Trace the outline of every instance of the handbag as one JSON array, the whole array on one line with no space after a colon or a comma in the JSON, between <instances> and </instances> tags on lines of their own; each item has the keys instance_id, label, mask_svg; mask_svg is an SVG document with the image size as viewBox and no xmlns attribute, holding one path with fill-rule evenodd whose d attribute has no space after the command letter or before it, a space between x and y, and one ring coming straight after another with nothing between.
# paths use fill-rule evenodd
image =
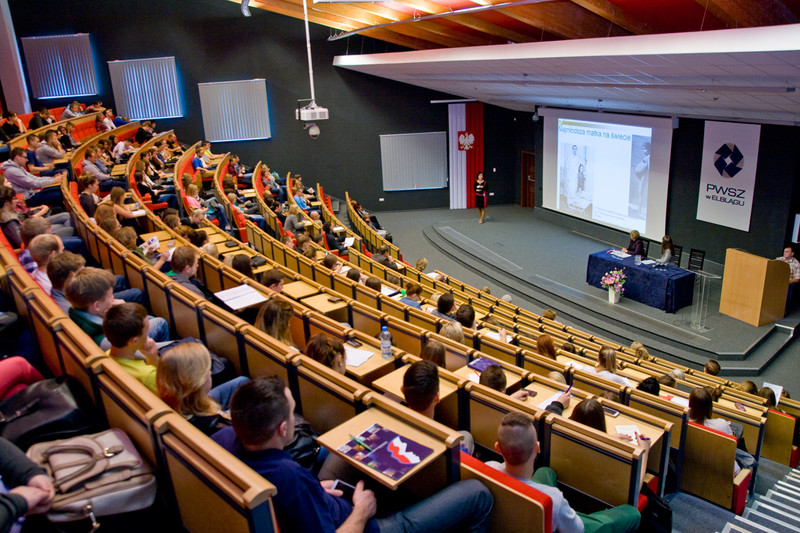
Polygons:
<instances>
[{"instance_id":1,"label":"handbag","mask_svg":"<svg viewBox=\"0 0 800 533\"><path fill-rule=\"evenodd\" d=\"M317 441L318 433L314 430L306 419L299 415L295 415L295 435L293 440L284 447L284 451L288 452L294 461L307 468L311 468L316 462L320 450L320 446Z\"/></svg>"},{"instance_id":2,"label":"handbag","mask_svg":"<svg viewBox=\"0 0 800 533\"><path fill-rule=\"evenodd\" d=\"M96 517L105 516L144 509L152 505L156 495L156 479L151 468L142 458L126 434L117 428L94 434L78 436L68 439L35 444L26 452L29 458L44 469L52 477L56 494L47 517L54 522L66 522L90 518L97 528Z\"/></svg>"},{"instance_id":3,"label":"handbag","mask_svg":"<svg viewBox=\"0 0 800 533\"><path fill-rule=\"evenodd\" d=\"M67 375L56 378L40 381L32 384L11 397L0 403L0 437L4 437L23 449L27 449L30 445L39 442L78 435L91 430L95 426L94 412L91 401L75 379Z\"/></svg>"},{"instance_id":4,"label":"handbag","mask_svg":"<svg viewBox=\"0 0 800 533\"><path fill-rule=\"evenodd\" d=\"M672 529L672 509L667 500L654 493L647 485L643 485L641 492L647 499L647 505L641 513L641 521L639 531L651 533L671 533Z\"/></svg>"}]
</instances>

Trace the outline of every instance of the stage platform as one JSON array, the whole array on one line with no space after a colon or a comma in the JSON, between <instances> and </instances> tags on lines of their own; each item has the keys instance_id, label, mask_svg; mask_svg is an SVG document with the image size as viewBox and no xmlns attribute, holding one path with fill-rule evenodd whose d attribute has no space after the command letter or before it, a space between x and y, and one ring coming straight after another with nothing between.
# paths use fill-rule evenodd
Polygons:
<instances>
[{"instance_id":1,"label":"stage platform","mask_svg":"<svg viewBox=\"0 0 800 533\"><path fill-rule=\"evenodd\" d=\"M593 235L568 228L560 216L541 209L524 209L517 206L492 206L487 211L486 223L479 224L476 210L453 210L445 209L378 213L381 224L390 230L408 262L413 264L417 257L434 254L420 242L419 235L442 254L431 258L431 267L448 272L447 261L457 262L468 270L469 274L453 272L454 276L477 287L485 285L511 294L519 305L538 312L549 307L557 312L559 321L627 345L636 340L643 342L654 355L660 355L698 369L710 358L719 360L727 376L757 376L792 343L796 327L800 324L800 313L796 312L778 323L756 327L718 313L721 279L711 281L706 330L692 328L692 313L697 302L672 314L624 298L617 304L609 304L606 290L592 287L585 282L588 257L591 253L611 247L627 246L628 237L622 233L601 228ZM721 274L723 266L707 263L703 269ZM651 257L658 254L653 242L650 252Z\"/></svg>"}]
</instances>

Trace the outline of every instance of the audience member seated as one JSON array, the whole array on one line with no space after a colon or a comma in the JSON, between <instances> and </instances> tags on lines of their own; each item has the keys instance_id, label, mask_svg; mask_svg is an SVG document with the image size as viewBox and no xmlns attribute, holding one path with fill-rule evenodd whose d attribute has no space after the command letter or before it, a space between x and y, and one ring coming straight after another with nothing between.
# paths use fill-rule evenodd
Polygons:
<instances>
[{"instance_id":1,"label":"audience member seated","mask_svg":"<svg viewBox=\"0 0 800 533\"><path fill-rule=\"evenodd\" d=\"M273 268L263 273L261 283L270 289L277 293L282 293L283 288L286 277L281 270L277 268Z\"/></svg>"},{"instance_id":2,"label":"audience member seated","mask_svg":"<svg viewBox=\"0 0 800 533\"><path fill-rule=\"evenodd\" d=\"M616 352L610 346L604 346L598 351L597 363L594 368L585 367L584 371L595 374L605 379L630 387L631 385L628 379L617 374Z\"/></svg>"},{"instance_id":3,"label":"audience member seated","mask_svg":"<svg viewBox=\"0 0 800 533\"><path fill-rule=\"evenodd\" d=\"M506 393L507 385L507 378L503 369L500 365L490 365L480 373L479 383L504 394ZM522 389L510 395L513 398L524 401L528 398L529 394L527 390Z\"/></svg>"},{"instance_id":4,"label":"audience member seated","mask_svg":"<svg viewBox=\"0 0 800 533\"><path fill-rule=\"evenodd\" d=\"M660 392L660 384L655 377L648 377L640 382L635 389L657 396L659 396Z\"/></svg>"},{"instance_id":5,"label":"audience member seated","mask_svg":"<svg viewBox=\"0 0 800 533\"><path fill-rule=\"evenodd\" d=\"M720 364L716 360L710 359L704 366L704 373L714 376L718 375L721 369Z\"/></svg>"},{"instance_id":6,"label":"audience member seated","mask_svg":"<svg viewBox=\"0 0 800 533\"><path fill-rule=\"evenodd\" d=\"M81 110L81 104L76 101L72 101L64 110L59 118L59 121L69 120L83 115L83 113Z\"/></svg>"},{"instance_id":7,"label":"audience member seated","mask_svg":"<svg viewBox=\"0 0 800 533\"><path fill-rule=\"evenodd\" d=\"M277 298L272 298L262 306L255 321L255 327L283 343L296 349L291 335L290 322L294 315L294 311L291 305L287 301Z\"/></svg>"},{"instance_id":8,"label":"audience member seated","mask_svg":"<svg viewBox=\"0 0 800 533\"><path fill-rule=\"evenodd\" d=\"M436 406L440 403L439 391L440 387L438 370L438 366L432 361L422 360L408 366L404 375L401 389L405 402L409 408L433 420ZM461 450L471 455L474 451L474 439L468 431L458 431L464 438L461 444Z\"/></svg>"},{"instance_id":9,"label":"audience member seated","mask_svg":"<svg viewBox=\"0 0 800 533\"><path fill-rule=\"evenodd\" d=\"M419 283L413 282L408 282L405 286L405 295L398 301L417 309L421 309L421 303L423 288Z\"/></svg>"},{"instance_id":10,"label":"audience member seated","mask_svg":"<svg viewBox=\"0 0 800 533\"><path fill-rule=\"evenodd\" d=\"M282 449L294 438L294 415L295 401L282 379L272 377L254 379L238 388L232 400L231 411L233 428L226 428L211 437L271 482L278 490L272 500L279 526L283 533L304 532L352 532L407 531L410 526L417 533L471 532L475 533L487 531L492 503L492 496L480 482L473 480L454 483L431 497L398 513L380 518L374 518L378 507L374 494L365 488L362 480L356 484L352 502L343 499L340 491L331 489L333 481L319 481L312 472L293 461L290 454Z\"/></svg>"},{"instance_id":11,"label":"audience member seated","mask_svg":"<svg viewBox=\"0 0 800 533\"><path fill-rule=\"evenodd\" d=\"M367 276L361 272L358 268L354 267L350 267L347 271L345 275L348 279L357 283L364 284L367 278Z\"/></svg>"},{"instance_id":12,"label":"audience member seated","mask_svg":"<svg viewBox=\"0 0 800 533\"><path fill-rule=\"evenodd\" d=\"M196 275L198 266L198 259L197 252L190 246L182 246L175 249L170 260L171 271L167 274L180 285L184 287L194 294L203 298L207 297L199 281L191 279Z\"/></svg>"},{"instance_id":13,"label":"audience member seated","mask_svg":"<svg viewBox=\"0 0 800 533\"><path fill-rule=\"evenodd\" d=\"M488 465L513 477L549 496L552 501L553 531L561 533L604 532L623 533L637 531L640 523L640 514L633 506L625 505L589 514L578 513L572 509L557 486L556 472L546 466L533 470L536 457L541 451L535 427L530 417L520 413L508 413L499 425L495 449L504 459L503 463L488 461Z\"/></svg>"},{"instance_id":14,"label":"audience member seated","mask_svg":"<svg viewBox=\"0 0 800 533\"><path fill-rule=\"evenodd\" d=\"M3 114L4 121L2 125L3 132L9 139L13 139L27 132L27 129L16 112L10 111L5 111Z\"/></svg>"},{"instance_id":15,"label":"audience member seated","mask_svg":"<svg viewBox=\"0 0 800 533\"><path fill-rule=\"evenodd\" d=\"M346 374L346 354L344 345L339 339L330 337L322 333L312 335L307 344L305 350L306 355L320 363L342 375Z\"/></svg>"},{"instance_id":16,"label":"audience member seated","mask_svg":"<svg viewBox=\"0 0 800 533\"><path fill-rule=\"evenodd\" d=\"M154 189L144 182L144 173L141 171L134 171L134 179L138 192L145 201L148 194L151 202L155 204L160 203L167 203L169 208L176 209L178 208L177 195L171 192L167 192L166 188ZM171 190L175 190L173 186Z\"/></svg>"},{"instance_id":17,"label":"audience member seated","mask_svg":"<svg viewBox=\"0 0 800 533\"><path fill-rule=\"evenodd\" d=\"M240 385L248 381L247 377L239 377L212 388L211 368L212 362L210 353L202 344L195 342L184 342L169 348L158 359L156 376L157 392L164 401L195 426L209 436L222 428L230 426L230 422L226 412L229 407L231 396Z\"/></svg>"},{"instance_id":18,"label":"audience member seated","mask_svg":"<svg viewBox=\"0 0 800 533\"><path fill-rule=\"evenodd\" d=\"M100 148L96 145L91 147L86 151L83 163L83 172L93 175L99 181L99 191L104 192L110 191L115 187L120 187L126 191L129 189L129 183L124 179L112 178L108 172L104 172L101 168L102 161L100 159Z\"/></svg>"},{"instance_id":19,"label":"audience member seated","mask_svg":"<svg viewBox=\"0 0 800 533\"><path fill-rule=\"evenodd\" d=\"M122 226L137 228L138 227L132 210L133 204L125 204L126 196L125 190L116 186L111 189L110 193L103 201L104 203L108 203L113 209L115 215Z\"/></svg>"},{"instance_id":20,"label":"audience member seated","mask_svg":"<svg viewBox=\"0 0 800 533\"><path fill-rule=\"evenodd\" d=\"M305 233L305 229L304 225L300 224L300 208L296 205L290 205L288 213L283 224L284 230L290 232L296 236Z\"/></svg>"},{"instance_id":21,"label":"audience member seated","mask_svg":"<svg viewBox=\"0 0 800 533\"><path fill-rule=\"evenodd\" d=\"M452 340L460 344L464 344L465 338L463 331L463 327L460 323L453 321L446 323L442 325L440 329L439 334L444 337Z\"/></svg>"},{"instance_id":22,"label":"audience member seated","mask_svg":"<svg viewBox=\"0 0 800 533\"><path fill-rule=\"evenodd\" d=\"M742 391L746 392L750 394L757 394L758 390L758 388L754 382L749 380L745 380L741 384Z\"/></svg>"},{"instance_id":23,"label":"audience member seated","mask_svg":"<svg viewBox=\"0 0 800 533\"><path fill-rule=\"evenodd\" d=\"M118 362L123 368L155 393L158 394L156 378L159 357L157 343L149 337L150 329L150 323L146 310L142 305L133 303L122 303L110 307L105 314L102 324L102 330L111 346L107 353Z\"/></svg>"},{"instance_id":24,"label":"audience member seated","mask_svg":"<svg viewBox=\"0 0 800 533\"><path fill-rule=\"evenodd\" d=\"M137 246L137 236L135 231L129 227L123 227L116 230L113 235L116 240L135 255L139 257L158 270L167 262L168 254L159 254L156 246L148 246L146 243L141 246Z\"/></svg>"},{"instance_id":25,"label":"audience member seated","mask_svg":"<svg viewBox=\"0 0 800 533\"><path fill-rule=\"evenodd\" d=\"M325 236L327 247L332 251L338 251L339 255L342 256L347 255L348 251L346 247L343 244L346 236L337 237L332 230L330 221L324 221L322 227Z\"/></svg>"},{"instance_id":26,"label":"audience member seated","mask_svg":"<svg viewBox=\"0 0 800 533\"><path fill-rule=\"evenodd\" d=\"M342 268L342 263L339 261L337 256L333 254L328 254L323 257L322 261L322 265L336 273L340 272Z\"/></svg>"},{"instance_id":27,"label":"audience member seated","mask_svg":"<svg viewBox=\"0 0 800 533\"><path fill-rule=\"evenodd\" d=\"M36 130L44 127L55 122L50 111L46 107L42 107L32 116L29 122L29 130Z\"/></svg>"},{"instance_id":28,"label":"audience member seated","mask_svg":"<svg viewBox=\"0 0 800 533\"><path fill-rule=\"evenodd\" d=\"M140 145L144 144L156 135L153 129L153 124L149 121L144 121L138 129L135 134L135 140L136 144Z\"/></svg>"},{"instance_id":29,"label":"audience member seated","mask_svg":"<svg viewBox=\"0 0 800 533\"><path fill-rule=\"evenodd\" d=\"M400 271L395 261L390 254L390 248L386 245L382 245L377 249L377 253L372 255L372 260L384 266L396 271Z\"/></svg>"},{"instance_id":30,"label":"audience member seated","mask_svg":"<svg viewBox=\"0 0 800 533\"><path fill-rule=\"evenodd\" d=\"M637 341L633 341L631 345L631 349L633 349L635 353L635 357L640 360L645 361L650 361L652 358L648 351L642 343Z\"/></svg>"},{"instance_id":31,"label":"audience member seated","mask_svg":"<svg viewBox=\"0 0 800 533\"><path fill-rule=\"evenodd\" d=\"M23 207L13 189L6 187L0 186L0 225L5 236L14 248L20 248L23 244L21 233L22 220L29 218L44 218L50 225L50 232L64 238L74 235L74 230L71 226L71 221L69 213L60 213L56 215L46 216L49 211L49 207L44 205L34 209L30 209Z\"/></svg>"},{"instance_id":32,"label":"audience member seated","mask_svg":"<svg viewBox=\"0 0 800 533\"><path fill-rule=\"evenodd\" d=\"M689 417L690 421L735 437L734 432L729 421L719 418L712 418L713 408L713 398L705 388L694 388L689 396ZM738 474L741 469L739 461L743 460L747 466L755 465L755 461L753 457L745 451L737 448L736 455L736 460L734 466L734 477Z\"/></svg>"},{"instance_id":33,"label":"audience member seated","mask_svg":"<svg viewBox=\"0 0 800 533\"><path fill-rule=\"evenodd\" d=\"M198 186L192 183L186 188L186 202L192 210L193 215L195 210L201 209L210 219L217 219L219 223L219 227L225 230L230 229L228 220L222 208L217 201L213 199L209 200L203 200L200 198Z\"/></svg>"},{"instance_id":34,"label":"audience member seated","mask_svg":"<svg viewBox=\"0 0 800 533\"><path fill-rule=\"evenodd\" d=\"M455 313L455 301L452 293L447 293L441 294L436 304L436 309L430 311L432 315L442 318L448 321L455 321L454 311Z\"/></svg>"},{"instance_id":35,"label":"audience member seated","mask_svg":"<svg viewBox=\"0 0 800 533\"><path fill-rule=\"evenodd\" d=\"M113 290L117 281L114 275L105 270L91 267L86 267L74 273L65 286L64 292L72 307L69 311L70 318L82 329L103 349L108 349L110 344L103 330L103 320L108 310L125 302L114 298ZM169 326L164 318L156 317L149 317L150 329L147 335L157 342L163 342L169 340Z\"/></svg>"},{"instance_id":36,"label":"audience member seated","mask_svg":"<svg viewBox=\"0 0 800 533\"><path fill-rule=\"evenodd\" d=\"M52 284L47 274L47 267L49 262L54 256L63 252L64 250L61 239L57 235L47 234L42 234L35 237L31 240L29 248L32 259L37 263L37 268L31 274L32 278L37 282L48 295L51 295Z\"/></svg>"},{"instance_id":37,"label":"audience member seated","mask_svg":"<svg viewBox=\"0 0 800 533\"><path fill-rule=\"evenodd\" d=\"M456 321L460 323L465 328L475 329L475 321L476 315L473 307L469 304L462 304L458 309L455 315Z\"/></svg>"},{"instance_id":38,"label":"audience member seated","mask_svg":"<svg viewBox=\"0 0 800 533\"><path fill-rule=\"evenodd\" d=\"M365 286L378 292L381 292L382 284L380 278L373 276L369 276L364 282Z\"/></svg>"},{"instance_id":39,"label":"audience member seated","mask_svg":"<svg viewBox=\"0 0 800 533\"><path fill-rule=\"evenodd\" d=\"M246 254L235 254L237 255L227 254L223 263L251 279L255 280L256 278L252 266L250 256Z\"/></svg>"},{"instance_id":40,"label":"audience member seated","mask_svg":"<svg viewBox=\"0 0 800 533\"><path fill-rule=\"evenodd\" d=\"M20 147L16 147L11 150L9 159L1 164L0 169L5 177L6 183L10 185L17 194L21 194L28 207L33 207L43 205L54 206L63 205L63 198L60 187L49 187L61 183L65 178L66 174L62 173L55 176L35 176L26 169L28 159L25 149Z\"/></svg>"},{"instance_id":41,"label":"audience member seated","mask_svg":"<svg viewBox=\"0 0 800 533\"><path fill-rule=\"evenodd\" d=\"M47 274L52 285L51 296L53 299L65 313L68 313L71 306L63 291L66 284L73 273L85 268L85 260L83 256L66 251L54 256L49 262L47 266Z\"/></svg>"},{"instance_id":42,"label":"audience member seated","mask_svg":"<svg viewBox=\"0 0 800 533\"><path fill-rule=\"evenodd\" d=\"M73 122L68 122L63 126L63 130L57 130L59 134L59 141L65 150L71 150L75 149L82 144L74 138L73 133L75 126Z\"/></svg>"},{"instance_id":43,"label":"audience member seated","mask_svg":"<svg viewBox=\"0 0 800 533\"><path fill-rule=\"evenodd\" d=\"M536 344L537 346L537 351L539 354L554 360L557 360L557 355L555 347L553 340L551 336L547 334L542 334L538 336Z\"/></svg>"},{"instance_id":44,"label":"audience member seated","mask_svg":"<svg viewBox=\"0 0 800 533\"><path fill-rule=\"evenodd\" d=\"M439 367L444 368L445 366L446 352L445 346L439 341L430 338L423 346L419 356L423 360L431 361Z\"/></svg>"}]
</instances>

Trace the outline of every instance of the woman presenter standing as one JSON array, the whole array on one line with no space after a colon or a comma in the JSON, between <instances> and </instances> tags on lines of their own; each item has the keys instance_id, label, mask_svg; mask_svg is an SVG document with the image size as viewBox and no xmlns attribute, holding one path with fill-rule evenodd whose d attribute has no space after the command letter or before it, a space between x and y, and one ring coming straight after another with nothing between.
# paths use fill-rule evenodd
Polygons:
<instances>
[{"instance_id":1,"label":"woman presenter standing","mask_svg":"<svg viewBox=\"0 0 800 533\"><path fill-rule=\"evenodd\" d=\"M478 172L474 187L475 197L475 203L480 215L480 223L484 223L487 193L487 184L484 179L483 172Z\"/></svg>"}]
</instances>

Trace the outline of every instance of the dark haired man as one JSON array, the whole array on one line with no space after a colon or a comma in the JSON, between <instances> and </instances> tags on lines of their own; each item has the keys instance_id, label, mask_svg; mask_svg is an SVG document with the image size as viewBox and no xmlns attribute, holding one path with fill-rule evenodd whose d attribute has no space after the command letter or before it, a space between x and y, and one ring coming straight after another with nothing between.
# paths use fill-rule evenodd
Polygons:
<instances>
[{"instance_id":1,"label":"dark haired man","mask_svg":"<svg viewBox=\"0 0 800 533\"><path fill-rule=\"evenodd\" d=\"M399 532L404 531L445 533L450 532L482 532L487 530L493 497L479 481L472 480L455 483L427 499L395 514L380 518L374 518L377 511L377 501L372 491L364 489L363 480L357 483L351 502L341 498L341 491L331 489L333 481L319 481L311 471L294 462L288 452L282 449L294 438L294 415L295 401L282 379L275 377L260 377L241 385L234 394L231 403L232 428L224 428L211 437L270 481L279 490L273 501L279 526L284 533L303 532Z\"/></svg>"}]
</instances>

